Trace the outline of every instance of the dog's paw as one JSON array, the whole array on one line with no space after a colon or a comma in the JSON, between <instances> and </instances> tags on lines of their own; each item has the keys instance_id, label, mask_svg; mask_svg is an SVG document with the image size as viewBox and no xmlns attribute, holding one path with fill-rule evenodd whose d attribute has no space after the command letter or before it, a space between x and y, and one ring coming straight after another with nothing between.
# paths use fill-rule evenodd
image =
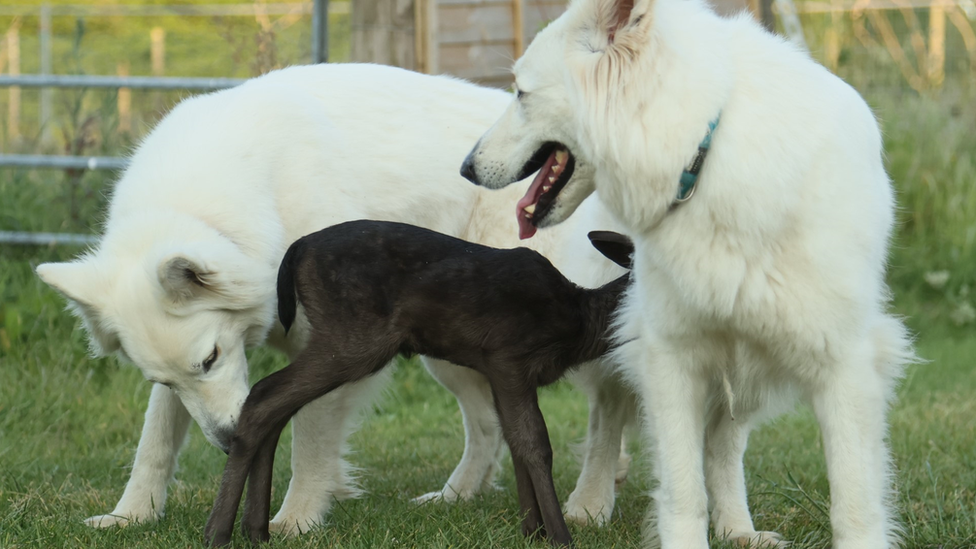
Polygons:
<instances>
[{"instance_id":1,"label":"dog's paw","mask_svg":"<svg viewBox=\"0 0 976 549\"><path fill-rule=\"evenodd\" d=\"M84 522L87 526L95 528L124 527L131 524L155 522L157 517L152 515L145 517L128 516L111 514L93 516L85 519Z\"/></svg>"},{"instance_id":2,"label":"dog's paw","mask_svg":"<svg viewBox=\"0 0 976 549\"><path fill-rule=\"evenodd\" d=\"M280 535L287 537L296 537L311 530L313 528L322 524L322 521L314 521L310 519L276 517L269 524L269 533Z\"/></svg>"},{"instance_id":3,"label":"dog's paw","mask_svg":"<svg viewBox=\"0 0 976 549\"><path fill-rule=\"evenodd\" d=\"M433 491L411 499L411 502L418 504L434 503L445 502L444 492L439 491Z\"/></svg>"},{"instance_id":4,"label":"dog's paw","mask_svg":"<svg viewBox=\"0 0 976 549\"><path fill-rule=\"evenodd\" d=\"M782 549L790 546L790 542L784 540L782 536L775 532L761 531L759 532L733 533L726 538L736 546L748 549Z\"/></svg>"},{"instance_id":5,"label":"dog's paw","mask_svg":"<svg viewBox=\"0 0 976 549\"><path fill-rule=\"evenodd\" d=\"M436 503L454 503L460 501L465 501L472 498L473 494L464 495L453 490L445 490L426 493L411 500L414 504Z\"/></svg>"},{"instance_id":6,"label":"dog's paw","mask_svg":"<svg viewBox=\"0 0 976 549\"><path fill-rule=\"evenodd\" d=\"M569 499L564 507L564 515L567 522L585 525L602 527L608 523L612 513L614 505L614 498L594 498L590 501L585 501L574 492Z\"/></svg>"},{"instance_id":7,"label":"dog's paw","mask_svg":"<svg viewBox=\"0 0 976 549\"><path fill-rule=\"evenodd\" d=\"M615 486L618 488L625 483L628 477L630 466L633 458L626 452L621 452L620 457L619 455L615 477Z\"/></svg>"},{"instance_id":8,"label":"dog's paw","mask_svg":"<svg viewBox=\"0 0 976 549\"><path fill-rule=\"evenodd\" d=\"M442 491L430 492L414 498L411 501L416 504L435 503L453 503L463 501L468 501L474 498L480 491L472 489L458 491L446 486ZM500 490L500 488L492 483L486 483L482 488L481 492Z\"/></svg>"}]
</instances>

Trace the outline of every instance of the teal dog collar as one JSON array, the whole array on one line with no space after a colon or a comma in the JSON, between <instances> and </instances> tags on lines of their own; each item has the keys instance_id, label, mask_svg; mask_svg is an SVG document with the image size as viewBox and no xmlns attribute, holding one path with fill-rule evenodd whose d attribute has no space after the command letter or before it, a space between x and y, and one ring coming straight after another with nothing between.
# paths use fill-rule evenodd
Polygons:
<instances>
[{"instance_id":1,"label":"teal dog collar","mask_svg":"<svg viewBox=\"0 0 976 549\"><path fill-rule=\"evenodd\" d=\"M694 194L696 187L698 177L710 147L712 136L719 122L720 114L708 123L708 132L699 145L697 153L691 163L682 172L679 183L679 187L676 198L672 204L671 209L684 202L688 201Z\"/></svg>"}]
</instances>

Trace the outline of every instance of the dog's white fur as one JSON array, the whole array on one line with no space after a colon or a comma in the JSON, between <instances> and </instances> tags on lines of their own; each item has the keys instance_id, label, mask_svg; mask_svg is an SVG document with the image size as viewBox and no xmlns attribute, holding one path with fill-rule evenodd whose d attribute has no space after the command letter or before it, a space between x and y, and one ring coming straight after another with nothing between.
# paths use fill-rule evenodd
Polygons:
<instances>
[{"instance_id":1,"label":"dog's white fur","mask_svg":"<svg viewBox=\"0 0 976 549\"><path fill-rule=\"evenodd\" d=\"M789 407L797 396L812 404L821 427L828 468L834 548L888 548L898 543L898 526L891 507L891 470L886 443L886 413L898 376L915 355L902 322L886 313L888 298L884 278L888 240L893 221L893 192L883 166L881 137L872 112L854 90L783 40L766 33L747 16L722 20L699 0L574 0L566 13L539 34L515 67L516 84L524 93L472 150L477 177L484 186L503 187L529 151L517 149L518 134L545 119L553 136L596 167L595 190L635 239L635 285L619 318L621 366L642 395L647 432L655 441L657 527L648 536L665 548L707 548L709 511L716 536L768 546L782 545L777 533L755 531L748 507L741 459L752 427ZM671 210L682 171L695 154L709 123L722 114L693 199ZM566 186L560 211L567 213L592 189Z\"/></svg>"},{"instance_id":2,"label":"dog's white fur","mask_svg":"<svg viewBox=\"0 0 976 549\"><path fill-rule=\"evenodd\" d=\"M96 354L117 352L136 364L155 384L130 479L113 513L87 519L93 527L153 520L161 516L179 452L192 416L212 443L225 448L248 390L245 347L261 344L270 330L272 343L292 355L302 346L301 329L284 339L274 316L276 268L287 246L298 237L338 222L360 218L407 222L496 247L510 247L517 243L511 205L518 190L503 196L476 188L460 178L456 170L471 143L503 111L511 95L443 77L430 77L388 67L368 65L322 65L281 70L232 89L183 101L144 140L114 190L103 236L95 250L69 263L40 265L40 278L67 296L73 310L84 322ZM294 534L322 521L333 500L357 494L341 452L355 425L355 413L385 381L380 377L335 392L300 411L294 422L293 478L283 505L271 524L275 530ZM620 425L627 421L627 397L604 367L582 367L579 382L591 395L593 428L587 441L583 474L566 510L570 519L605 521L612 509L620 448ZM440 361L424 360L428 370L460 399L466 435L465 455L443 489L420 499L467 499L491 484L502 442L487 381L475 372ZM621 270L590 248L586 230L616 228L598 203L591 200L586 219L533 245L580 283L596 286L617 276ZM221 353L208 373L202 365L217 344Z\"/></svg>"}]
</instances>

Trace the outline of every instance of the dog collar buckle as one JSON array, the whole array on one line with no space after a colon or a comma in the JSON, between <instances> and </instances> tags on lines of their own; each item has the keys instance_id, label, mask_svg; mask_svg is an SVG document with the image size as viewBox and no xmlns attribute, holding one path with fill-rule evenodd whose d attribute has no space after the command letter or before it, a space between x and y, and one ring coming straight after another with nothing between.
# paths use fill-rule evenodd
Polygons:
<instances>
[{"instance_id":1,"label":"dog collar buckle","mask_svg":"<svg viewBox=\"0 0 976 549\"><path fill-rule=\"evenodd\" d=\"M708 123L708 130L706 135L698 146L698 150L695 156L691 162L682 172L679 182L679 188L675 199L671 206L672 209L687 201L694 195L697 184L697 180L710 147L712 135L719 122L720 114Z\"/></svg>"}]
</instances>

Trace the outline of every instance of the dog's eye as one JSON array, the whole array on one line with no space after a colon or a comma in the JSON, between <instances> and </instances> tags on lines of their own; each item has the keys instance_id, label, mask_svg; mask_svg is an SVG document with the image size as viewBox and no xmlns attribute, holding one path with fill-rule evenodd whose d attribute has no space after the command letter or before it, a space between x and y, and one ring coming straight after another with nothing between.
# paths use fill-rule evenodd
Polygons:
<instances>
[{"instance_id":1,"label":"dog's eye","mask_svg":"<svg viewBox=\"0 0 976 549\"><path fill-rule=\"evenodd\" d=\"M217 359L219 355L219 347L215 346L211 354L206 358L202 364L203 370L205 373L210 371L211 368Z\"/></svg>"},{"instance_id":2,"label":"dog's eye","mask_svg":"<svg viewBox=\"0 0 976 549\"><path fill-rule=\"evenodd\" d=\"M519 89L516 90L517 98L519 100L521 100L524 96L525 94L526 93Z\"/></svg>"}]
</instances>

